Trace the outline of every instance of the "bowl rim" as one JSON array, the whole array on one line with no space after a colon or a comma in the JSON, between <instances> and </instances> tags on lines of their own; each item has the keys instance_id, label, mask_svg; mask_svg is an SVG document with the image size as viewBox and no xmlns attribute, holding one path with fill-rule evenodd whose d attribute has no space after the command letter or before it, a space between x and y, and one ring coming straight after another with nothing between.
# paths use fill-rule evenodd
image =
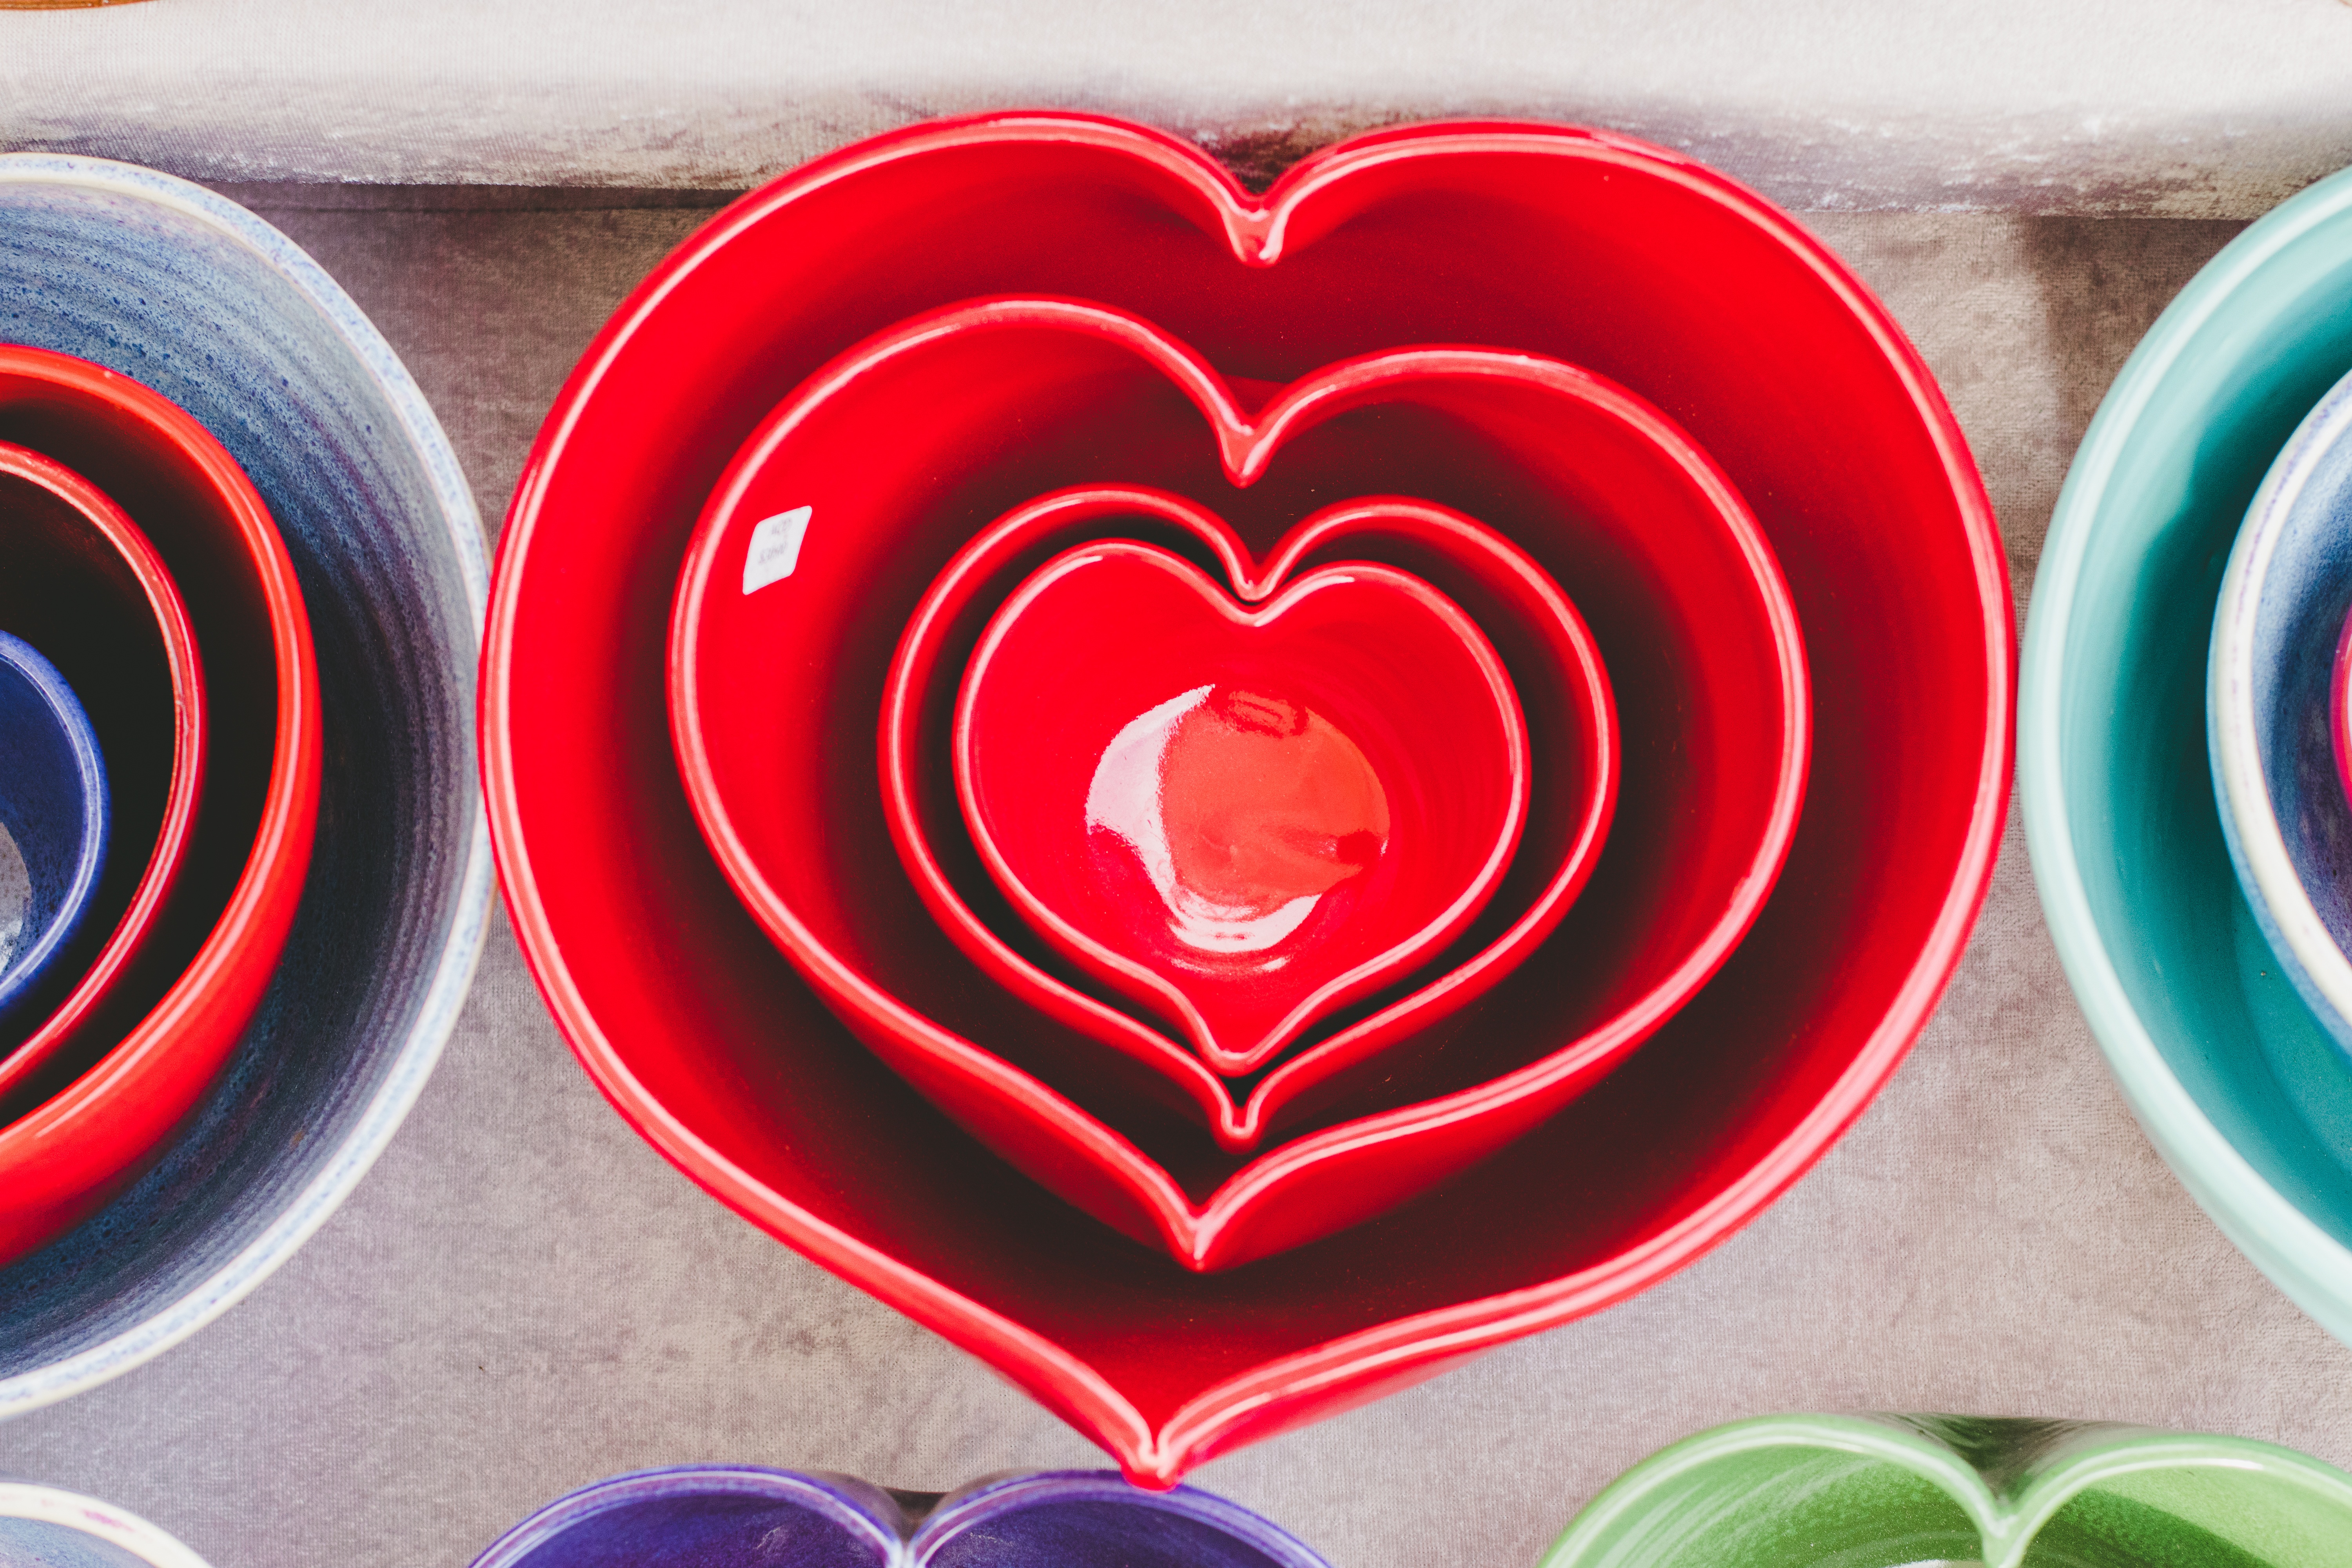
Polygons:
<instances>
[{"instance_id":1,"label":"bowl rim","mask_svg":"<svg viewBox=\"0 0 2352 1568\"><path fill-rule=\"evenodd\" d=\"M20 637L0 631L0 664L36 694L56 736L63 741L69 755L79 806L79 832L67 884L48 921L32 933L32 940L0 961L0 1014L11 1010L45 980L53 966L67 957L94 904L111 845L113 819L110 783L96 734L78 695L45 655Z\"/></svg>"},{"instance_id":2,"label":"bowl rim","mask_svg":"<svg viewBox=\"0 0 2352 1568\"><path fill-rule=\"evenodd\" d=\"M2326 178L2282 205L2230 242L2172 301L2135 349L2095 413L2062 488L2037 569L2023 648L2018 712L2018 778L2028 850L2042 910L2063 968L2126 1101L2175 1175L2231 1240L2291 1298L2339 1335L2352 1321L2352 1251L2271 1186L2204 1112L2171 1069L2131 1002L2094 916L2074 847L2061 758L2063 654L2100 506L2137 424L2196 333L2246 284L2309 232L2352 208L2352 170ZM2314 1307L2314 1300L2335 1308L2334 1321Z\"/></svg>"},{"instance_id":3,"label":"bowl rim","mask_svg":"<svg viewBox=\"0 0 2352 1568\"><path fill-rule=\"evenodd\" d=\"M491 870L487 822L478 793L469 791L473 822L465 846L449 930L415 1016L387 1072L333 1155L286 1200L274 1218L229 1258L132 1326L45 1365L0 1379L0 1418L39 1408L119 1375L176 1345L249 1294L317 1231L373 1163L416 1100L454 1028L487 938ZM360 306L299 247L257 215L191 182L132 164L77 154L0 153L0 184L78 188L151 205L210 229L254 256L292 287L369 372L395 416L391 438L405 442L436 499L447 541L454 548L478 652L488 598L487 553L473 499L445 433L413 377Z\"/></svg>"},{"instance_id":4,"label":"bowl rim","mask_svg":"<svg viewBox=\"0 0 2352 1568\"><path fill-rule=\"evenodd\" d=\"M206 1561L173 1535L127 1510L67 1489L0 1476L0 1519L21 1520L67 1528L131 1552L155 1568L208 1568Z\"/></svg>"},{"instance_id":5,"label":"bowl rim","mask_svg":"<svg viewBox=\"0 0 2352 1568\"><path fill-rule=\"evenodd\" d=\"M851 143L784 174L709 220L637 285L583 352L537 434L501 534L480 691L483 777L504 900L536 986L584 1069L625 1121L706 1191L843 1279L989 1361L1117 1456L1129 1478L1162 1488L1260 1422L1267 1408L1347 1386L1364 1397L1516 1338L1601 1309L1663 1279L1730 1237L1811 1168L1864 1110L1906 1054L1948 987L1989 890L2008 813L2017 679L2014 605L1998 521L1957 419L1923 358L1882 303L1823 243L1761 196L1686 155L1616 132L1536 121L1440 121L1373 132L1313 154L1256 196L1193 144L1125 121L1068 111L1013 110L918 123ZM1948 481L1981 608L1988 710L1983 758L1948 890L1895 995L1855 1054L1796 1126L1675 1222L1592 1268L1526 1289L1406 1316L1261 1363L1202 1393L1156 1426L1094 1367L1050 1339L769 1189L646 1092L600 1023L567 965L537 881L517 795L508 719L520 580L540 522L547 474L617 358L674 287L738 234L814 191L932 149L1002 140L1118 148L1186 183L1223 222L1239 255L1278 256L1285 214L1330 178L1429 152L1517 151L1594 160L1677 185L1752 224L1838 300L1909 403Z\"/></svg>"},{"instance_id":6,"label":"bowl rim","mask_svg":"<svg viewBox=\"0 0 2352 1568\"><path fill-rule=\"evenodd\" d=\"M2339 445L2352 442L2352 374L2330 388L2297 425L2263 477L2236 536L2221 583L2212 629L2206 690L2210 757L2223 826L2242 884L2268 917L2263 931L2335 1016L2321 1013L2320 1021L2339 1042L2352 1028L2352 964L2324 922L2288 848L2268 784L2253 697L2255 649L2268 574L2316 469ZM2332 642L2340 642L2344 623L2337 624Z\"/></svg>"},{"instance_id":7,"label":"bowl rim","mask_svg":"<svg viewBox=\"0 0 2352 1568\"><path fill-rule=\"evenodd\" d=\"M0 473L42 488L72 508L136 578L157 625L174 697L173 765L158 831L130 899L83 973L20 1041L0 1047L0 1106L6 1105L11 1090L77 1037L154 934L194 845L211 740L211 704L190 615L174 580L142 529L108 496L78 472L29 448L0 440Z\"/></svg>"}]
</instances>

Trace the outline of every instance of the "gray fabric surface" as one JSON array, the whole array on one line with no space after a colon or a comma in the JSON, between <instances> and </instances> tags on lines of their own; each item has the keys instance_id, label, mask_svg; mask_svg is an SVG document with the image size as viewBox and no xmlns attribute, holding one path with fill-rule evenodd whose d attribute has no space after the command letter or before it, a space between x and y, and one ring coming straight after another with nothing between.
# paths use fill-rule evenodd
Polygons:
<instances>
[{"instance_id":1,"label":"gray fabric surface","mask_svg":"<svg viewBox=\"0 0 2352 1568\"><path fill-rule=\"evenodd\" d=\"M898 1487L941 1489L1000 1467L1092 1463L1091 1448L979 1363L790 1253L692 1188L605 1107L552 1028L501 922L446 1062L378 1168L317 1238L242 1306L162 1360L83 1397L0 1427L0 1468L112 1499L177 1532L221 1568L457 1568L509 1523L569 1487L627 1468L706 1458L844 1469ZM1910 1059L1840 1147L1746 1233L1648 1295L1354 1413L1210 1464L1194 1479L1272 1516L1348 1568L1515 1568L1617 1471L1669 1440L1730 1417L1789 1409L1881 1408L2116 1418L2264 1437L2352 1465L2352 1357L2266 1284L2194 1207L2133 1124L2063 982L2013 823L1981 925L1948 999ZM572 359L625 289L706 214L689 207L604 209L607 195L240 191L308 247L371 310L436 401L490 519L499 517L538 421ZM2233 230L2227 224L1952 216L1813 217L1888 300L1946 383L2003 516L2021 605L2065 464L2102 391L2153 315Z\"/></svg>"},{"instance_id":2,"label":"gray fabric surface","mask_svg":"<svg viewBox=\"0 0 2352 1568\"><path fill-rule=\"evenodd\" d=\"M1250 162L1281 159L1357 130L1397 121L1503 114L1605 124L1692 152L1790 204L1844 208L1989 208L2250 217L2352 158L2352 8L2330 0L1191 0L1176 5L1098 1L697 0L691 5L611 0L415 0L391 6L301 0L163 0L96 11L0 14L0 147L100 153L203 179L722 186L749 184L851 138L934 115L1048 104L1150 120Z\"/></svg>"}]
</instances>

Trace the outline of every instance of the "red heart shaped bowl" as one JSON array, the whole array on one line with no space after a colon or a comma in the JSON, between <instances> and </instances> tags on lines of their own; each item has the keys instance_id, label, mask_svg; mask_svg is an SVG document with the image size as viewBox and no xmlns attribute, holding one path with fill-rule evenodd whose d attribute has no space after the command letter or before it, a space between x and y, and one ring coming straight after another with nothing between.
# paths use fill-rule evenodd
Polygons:
<instances>
[{"instance_id":1,"label":"red heart shaped bowl","mask_svg":"<svg viewBox=\"0 0 2352 1568\"><path fill-rule=\"evenodd\" d=\"M682 577L672 646L674 733L689 795L724 869L768 930L868 1041L1006 1157L1084 1209L1197 1268L1226 1268L1358 1223L1482 1158L1582 1091L1687 1001L1730 952L1769 891L1795 821L1806 764L1803 660L1785 588L1743 502L1701 453L1641 401L1577 369L1520 353L1416 349L1359 358L1307 375L1248 418L1212 369L1141 320L1095 304L1010 300L919 317L823 371L758 434L716 491ZM1253 522L1262 546L1318 496L1369 481L1477 504L1606 608L1596 639L1627 710L1628 773L1641 805L1618 821L1591 889L1547 963L1497 990L1462 1032L1411 1040L1411 1061L1364 1061L1386 1102L1244 1164L1110 1107L1095 1113L1052 1092L1055 1058L1105 1055L958 962L898 883L858 873L879 850L873 783L834 762L839 737L887 700L862 650L865 625L905 625L929 563L980 530L997 505L1043 484L1139 469ZM770 583L760 532L767 518L795 518L803 540L791 578ZM913 405L933 411L916 432L896 412Z\"/></svg>"},{"instance_id":2,"label":"red heart shaped bowl","mask_svg":"<svg viewBox=\"0 0 2352 1568\"><path fill-rule=\"evenodd\" d=\"M1549 936L1587 880L1614 810L1621 744L1609 680L1588 628L1549 575L1503 536L1451 510L1403 498L1374 498L1322 508L1292 529L1262 568L1223 520L1186 498L1141 487L1096 486L1061 490L1018 508L983 530L944 570L911 616L885 686L878 759L885 814L903 867L940 928L1003 988L1047 1016L1113 1049L1036 1061L1036 1047L1066 1037L1051 1031L1025 1030L1011 1044L1044 1081L1114 1125L1127 1125L1141 1103L1164 1104L1206 1124L1223 1149L1241 1151L1318 1108L1350 1102L1377 1110L1381 1088L1412 1079L1399 1055L1445 1037L1433 1026L1484 994ZM1306 564L1351 559L1385 560L1438 584L1496 637L1528 726L1534 789L1528 828L1491 913L1435 965L1439 977L1316 1040L1257 1079L1238 1104L1223 1079L1163 1034L1049 973L1052 953L1019 952L975 908L995 909L994 889L963 833L935 759L945 752L951 703L940 670L966 662L988 612L1036 563L1059 550L1124 531L1200 555L1255 603ZM1140 1079L1114 1070L1129 1061L1150 1069ZM1375 1075L1365 1096L1351 1073Z\"/></svg>"},{"instance_id":3,"label":"red heart shaped bowl","mask_svg":"<svg viewBox=\"0 0 2352 1568\"><path fill-rule=\"evenodd\" d=\"M1207 1457L1429 1375L1493 1345L1608 1306L1685 1267L1759 1212L1833 1142L1903 1058L1957 963L1989 880L2006 811L2013 681L2011 595L1999 531L1957 424L1901 330L1832 255L1768 203L1687 158L1606 132L1494 124L1395 129L1330 148L1256 196L1177 138L1080 115L1011 113L905 129L803 167L719 214L641 285L592 343L543 425L502 532L483 664L481 750L495 848L514 926L552 1012L593 1080L656 1147L749 1219L989 1361L1111 1451L1134 1479L1161 1486ZM778 401L848 347L929 308L1009 290L1102 300L1160 324L1230 375L1280 381L1407 342L1499 342L1592 369L1652 401L1699 442L1749 500L1801 618L1816 721L1802 819L1774 894L1735 955L1691 1004L1589 1093L1472 1172L1375 1220L1246 1268L1204 1276L1103 1230L962 1133L858 1040L769 939L705 848L669 744L665 647L679 565L711 488ZM856 655L880 671L903 628L877 617ZM839 744L844 772L871 767L865 745ZM1577 594L1597 636L1603 604ZM869 858L849 876L899 877Z\"/></svg>"},{"instance_id":4,"label":"red heart shaped bowl","mask_svg":"<svg viewBox=\"0 0 2352 1568\"><path fill-rule=\"evenodd\" d=\"M1421 578L1378 563L1349 560L1307 571L1263 605L1245 605L1184 557L1136 541L1080 545L1044 564L999 607L967 666L955 721L954 771L966 823L984 863L1025 921L1077 965L1181 1029L1213 1070L1236 1077L1258 1068L1329 1012L1405 976L1459 935L1490 900L1517 849L1528 810L1527 729L1509 675L1473 620Z\"/></svg>"},{"instance_id":5,"label":"red heart shaped bowl","mask_svg":"<svg viewBox=\"0 0 2352 1568\"><path fill-rule=\"evenodd\" d=\"M205 692L193 626L176 586L143 531L109 498L74 471L24 447L0 442L0 629L23 637L53 661L85 705L104 754L118 845L100 888L92 916L104 939L78 979L19 1041L0 1040L0 1108L54 1059L81 1058L89 1038L110 1028L150 967L167 960L157 938L192 843L205 757Z\"/></svg>"},{"instance_id":6,"label":"red heart shaped bowl","mask_svg":"<svg viewBox=\"0 0 2352 1568\"><path fill-rule=\"evenodd\" d=\"M300 588L268 510L236 462L198 422L167 399L103 367L48 351L0 345L0 438L43 454L80 474L121 507L151 542L185 601L210 695L205 773L192 845L134 991L121 985L122 1032L78 1031L85 1053L60 1053L15 1089L24 1111L0 1131L0 1263L16 1258L71 1228L138 1173L210 1084L261 1001L299 901L315 826L320 763L317 676Z\"/></svg>"}]
</instances>

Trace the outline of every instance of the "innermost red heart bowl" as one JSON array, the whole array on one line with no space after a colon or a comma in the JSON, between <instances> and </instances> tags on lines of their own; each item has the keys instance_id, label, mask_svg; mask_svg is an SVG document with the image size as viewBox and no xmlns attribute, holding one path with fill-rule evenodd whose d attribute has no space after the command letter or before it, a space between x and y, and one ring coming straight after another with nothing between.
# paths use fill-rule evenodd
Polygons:
<instances>
[{"instance_id":1,"label":"innermost red heart bowl","mask_svg":"<svg viewBox=\"0 0 2352 1568\"><path fill-rule=\"evenodd\" d=\"M966 668L952 749L960 800L981 857L1021 915L1080 966L1167 1018L1219 1072L1250 1073L1330 1010L1402 975L1460 934L1492 895L1518 842L1528 807L1527 730L1507 675L1476 625L1429 584L1389 566L1352 562L1309 572L1265 605L1245 609L1190 563L1153 545L1115 540L1066 552L1033 574L1000 607Z\"/></svg>"},{"instance_id":2,"label":"innermost red heart bowl","mask_svg":"<svg viewBox=\"0 0 2352 1568\"><path fill-rule=\"evenodd\" d=\"M1795 220L1692 159L1612 133L1540 125L1400 127L1329 149L1255 195L1180 138L1077 114L1008 113L897 131L802 167L718 216L639 286L586 352L541 429L503 531L482 666L482 758L494 846L519 940L557 1022L602 1093L664 1155L749 1220L999 1368L1109 1450L1137 1480L1161 1485L1217 1453L1355 1405L1506 1342L1602 1309L1676 1273L1752 1219L1829 1148L1899 1064L1958 963L1990 875L2007 808L2012 685L2011 595L2000 531L1960 432L1925 364L1866 287ZM1284 383L1351 356L1414 342L1499 342L1592 368L1653 402L1706 447L1755 508L1801 617L1817 721L1801 824L1769 904L1714 982L1602 1082L1483 1166L1379 1219L1238 1270L1202 1276L1105 1231L967 1136L878 1058L770 938L708 852L672 751L665 655L677 575L712 486L781 398L846 348L923 310L1011 290L1099 299L1160 323L1232 374ZM887 666L905 612L851 628L859 656ZM1642 801L1631 734L1611 854ZM845 874L895 879L887 838ZM838 769L872 777L868 746L835 741ZM1560 578L1599 635L1611 604Z\"/></svg>"}]
</instances>

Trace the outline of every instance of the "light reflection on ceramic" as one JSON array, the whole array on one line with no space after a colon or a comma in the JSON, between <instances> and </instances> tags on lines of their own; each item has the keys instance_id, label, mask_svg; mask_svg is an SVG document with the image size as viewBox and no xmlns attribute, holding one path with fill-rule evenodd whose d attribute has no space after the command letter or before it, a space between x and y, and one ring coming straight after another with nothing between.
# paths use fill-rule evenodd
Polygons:
<instances>
[{"instance_id":1,"label":"light reflection on ceramic","mask_svg":"<svg viewBox=\"0 0 2352 1568\"><path fill-rule=\"evenodd\" d=\"M2352 1052L2352 816L2336 762L2336 728L2331 699L2336 651L2352 602L2352 377L2346 377L2315 405L2282 448L2248 510L2231 553L2212 626L2207 689L2209 752L2223 834L2256 921L2287 975L2342 1049Z\"/></svg>"},{"instance_id":2,"label":"light reflection on ceramic","mask_svg":"<svg viewBox=\"0 0 2352 1568\"><path fill-rule=\"evenodd\" d=\"M100 885L107 851L110 821L107 775L96 735L75 694L50 661L20 637L0 631L0 818L26 868L28 891L17 918L18 932L0 967L0 1055L5 1055L19 1028L54 989L54 971L77 955L78 939Z\"/></svg>"},{"instance_id":3,"label":"light reflection on ceramic","mask_svg":"<svg viewBox=\"0 0 2352 1568\"><path fill-rule=\"evenodd\" d=\"M1323 1015L1404 974L1458 936L1491 898L1515 852L1528 815L1528 731L1508 673L1475 623L1421 578L1374 563L1338 563L1301 575L1264 605L1244 606L1192 563L1157 546L1116 540L1081 546L1045 563L998 608L968 665L957 709L953 764L963 814L982 858L1019 914L1082 969L1170 1021L1218 1072L1244 1074L1268 1062Z\"/></svg>"},{"instance_id":4,"label":"light reflection on ceramic","mask_svg":"<svg viewBox=\"0 0 2352 1568\"><path fill-rule=\"evenodd\" d=\"M1160 1492L1144 1491L1107 1472L1050 1472L988 1478L946 1495L890 1491L843 1475L705 1464L642 1471L601 1480L554 1501L512 1529L477 1558L472 1568L637 1568L647 1563L693 1564L695 1568L1328 1568L1320 1557L1276 1526L1220 1498L1185 1486Z\"/></svg>"},{"instance_id":5,"label":"light reflection on ceramic","mask_svg":"<svg viewBox=\"0 0 2352 1568\"><path fill-rule=\"evenodd\" d=\"M180 1542L151 1523L111 1504L58 1488L0 1477L0 1568L207 1568L203 1559Z\"/></svg>"},{"instance_id":6,"label":"light reflection on ceramic","mask_svg":"<svg viewBox=\"0 0 2352 1568\"><path fill-rule=\"evenodd\" d=\"M323 699L327 765L308 888L271 990L220 1079L151 1173L98 1215L51 1247L0 1271L0 1415L41 1405L119 1373L178 1342L239 1300L312 1234L370 1166L414 1101L454 1024L483 937L490 872L473 749L474 679L487 566L470 494L438 425L400 362L351 300L297 246L241 206L185 182L100 159L0 155L0 319L13 340L82 356L156 388L212 430L260 489L292 555L311 621Z\"/></svg>"}]
</instances>

